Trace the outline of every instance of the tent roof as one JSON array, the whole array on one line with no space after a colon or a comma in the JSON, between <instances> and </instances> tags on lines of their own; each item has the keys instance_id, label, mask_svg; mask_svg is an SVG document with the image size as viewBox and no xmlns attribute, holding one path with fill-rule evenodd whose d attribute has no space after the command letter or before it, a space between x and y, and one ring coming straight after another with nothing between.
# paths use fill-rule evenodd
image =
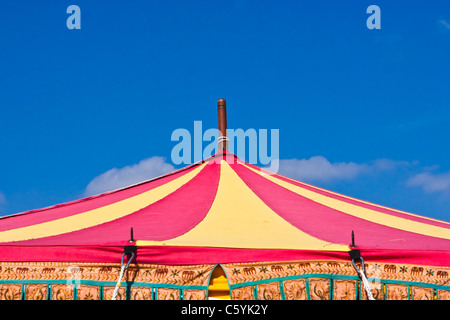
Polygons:
<instances>
[{"instance_id":1,"label":"tent roof","mask_svg":"<svg viewBox=\"0 0 450 320\"><path fill-rule=\"evenodd\" d=\"M450 223L392 209L338 194L276 174L272 174L240 160L232 154L226 152L164 176L122 189L63 204L0 218L0 252L4 261L52 261L117 262L130 238L130 227L134 230L135 243L138 247L138 263L191 264L310 259L329 257L346 259L350 250L351 232L355 232L357 245L368 257L434 265L450 265Z\"/></svg>"}]
</instances>

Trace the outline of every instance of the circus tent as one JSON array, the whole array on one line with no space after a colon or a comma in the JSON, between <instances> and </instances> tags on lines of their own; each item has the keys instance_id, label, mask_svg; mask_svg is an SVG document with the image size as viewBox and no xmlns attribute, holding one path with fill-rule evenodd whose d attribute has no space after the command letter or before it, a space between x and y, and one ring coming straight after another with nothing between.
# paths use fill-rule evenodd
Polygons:
<instances>
[{"instance_id":1,"label":"circus tent","mask_svg":"<svg viewBox=\"0 0 450 320\"><path fill-rule=\"evenodd\" d=\"M237 299L376 299L450 299L450 223L389 208L353 198L269 172L241 160L224 148L216 155L182 169L148 181L110 192L42 209L34 210L0 218L0 299L110 299L116 294L117 299L207 299L213 297ZM125 254L130 263L125 273L121 274Z\"/></svg>"}]
</instances>

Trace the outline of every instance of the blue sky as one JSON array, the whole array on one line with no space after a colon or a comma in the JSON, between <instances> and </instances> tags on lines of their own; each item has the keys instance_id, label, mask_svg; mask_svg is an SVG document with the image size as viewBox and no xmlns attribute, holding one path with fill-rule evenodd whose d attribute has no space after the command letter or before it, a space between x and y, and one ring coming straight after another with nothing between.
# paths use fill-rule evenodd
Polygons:
<instances>
[{"instance_id":1,"label":"blue sky","mask_svg":"<svg viewBox=\"0 0 450 320\"><path fill-rule=\"evenodd\" d=\"M364 200L439 219L450 221L450 44L450 3L446 1L249 1L77 1L1 1L0 11L0 216L64 202L113 187L112 182L130 183L164 173L176 167L171 161L171 133L178 128L193 130L193 121L202 121L204 129L217 127L216 100L226 98L229 128L279 129L280 173ZM81 10L81 30L69 30L66 25L68 5L77 4ZM368 6L375 4L381 8L381 30L369 30L366 25Z\"/></svg>"}]
</instances>

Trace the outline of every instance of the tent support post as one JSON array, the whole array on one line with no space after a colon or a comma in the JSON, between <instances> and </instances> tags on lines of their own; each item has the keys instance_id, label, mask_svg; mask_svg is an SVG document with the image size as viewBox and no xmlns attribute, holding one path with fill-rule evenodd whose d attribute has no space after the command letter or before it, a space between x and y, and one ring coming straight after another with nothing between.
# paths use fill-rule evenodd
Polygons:
<instances>
[{"instance_id":1,"label":"tent support post","mask_svg":"<svg viewBox=\"0 0 450 320\"><path fill-rule=\"evenodd\" d=\"M220 152L224 152L228 151L227 127L226 105L226 100L224 99L218 99L217 103L218 109L218 124L219 130L218 145L218 151Z\"/></svg>"}]
</instances>

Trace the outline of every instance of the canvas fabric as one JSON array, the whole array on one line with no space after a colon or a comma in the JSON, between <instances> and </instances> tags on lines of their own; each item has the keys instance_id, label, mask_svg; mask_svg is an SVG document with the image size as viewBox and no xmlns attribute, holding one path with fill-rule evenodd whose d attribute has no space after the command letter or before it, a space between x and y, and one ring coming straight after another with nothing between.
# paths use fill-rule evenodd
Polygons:
<instances>
[{"instance_id":1,"label":"canvas fabric","mask_svg":"<svg viewBox=\"0 0 450 320\"><path fill-rule=\"evenodd\" d=\"M315 260L317 261L293 261L295 262L231 264L222 265L229 281L233 299L246 300L368 300L361 280L350 261ZM371 263L365 263L366 275L371 285L373 297L378 300L450 300L450 268L388 263Z\"/></svg>"},{"instance_id":2,"label":"canvas fabric","mask_svg":"<svg viewBox=\"0 0 450 320\"><path fill-rule=\"evenodd\" d=\"M120 264L82 263L62 263L48 262L14 263L0 263L0 300L111 300L120 272ZM125 275L116 300L206 300L209 277L214 265L179 266L147 265L139 266L131 265Z\"/></svg>"},{"instance_id":3,"label":"canvas fabric","mask_svg":"<svg viewBox=\"0 0 450 320\"><path fill-rule=\"evenodd\" d=\"M270 261L313 260L322 255L329 259L346 259L353 233L357 246L366 257L376 261L402 263L450 267L450 223L382 206L339 194L276 174L270 174L263 169L241 161L231 154L219 155L163 176L131 186L91 197L0 218L0 255L3 261L113 263L120 261L124 246L132 244L138 247L137 264L192 265Z\"/></svg>"}]
</instances>

